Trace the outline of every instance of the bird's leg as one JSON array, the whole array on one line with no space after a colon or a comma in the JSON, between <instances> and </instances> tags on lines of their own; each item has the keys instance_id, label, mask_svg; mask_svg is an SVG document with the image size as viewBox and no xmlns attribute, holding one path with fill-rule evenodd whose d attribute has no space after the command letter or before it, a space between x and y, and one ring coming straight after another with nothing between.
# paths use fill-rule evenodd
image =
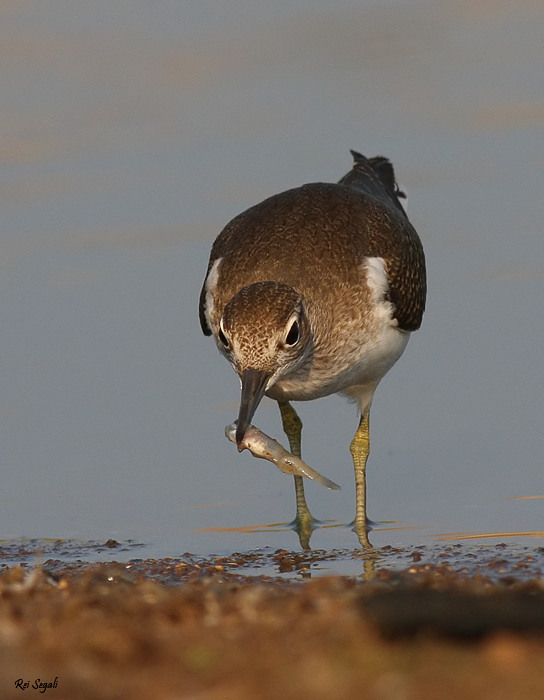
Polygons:
<instances>
[{"instance_id":1,"label":"bird's leg","mask_svg":"<svg viewBox=\"0 0 544 700\"><path fill-rule=\"evenodd\" d=\"M309 541L315 522L311 514L306 501L302 476L294 476L296 500L296 516L293 525L299 536L300 544L303 549L309 549ZM301 456L301 439L302 421L290 403L286 401L282 402L278 401L284 431L288 438L291 453L300 458Z\"/></svg>"},{"instance_id":2,"label":"bird's leg","mask_svg":"<svg viewBox=\"0 0 544 700\"><path fill-rule=\"evenodd\" d=\"M368 537L368 530L366 512L366 466L369 453L369 409L361 416L359 426L351 443L350 448L353 459L355 475L356 501L356 514L355 518L354 529L359 539L361 546L366 547L371 547Z\"/></svg>"}]
</instances>

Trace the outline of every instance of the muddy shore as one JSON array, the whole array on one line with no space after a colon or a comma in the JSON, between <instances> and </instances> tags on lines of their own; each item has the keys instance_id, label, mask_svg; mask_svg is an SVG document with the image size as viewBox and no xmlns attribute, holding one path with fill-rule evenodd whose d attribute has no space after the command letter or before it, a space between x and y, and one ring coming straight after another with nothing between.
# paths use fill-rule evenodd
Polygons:
<instances>
[{"instance_id":1,"label":"muddy shore","mask_svg":"<svg viewBox=\"0 0 544 700\"><path fill-rule=\"evenodd\" d=\"M442 561L428 562L425 550L406 552L412 564L394 569L381 567L375 555L355 550L351 554L363 563L360 576L312 576L313 567L332 553L275 551L202 558L187 554L176 558L94 562L47 559L40 565L4 564L0 580L0 673L2 698L29 697L39 693L51 698L87 698L95 700L196 698L214 700L296 698L366 698L370 699L505 698L535 699L544 696L544 589L541 572L544 556L542 548L525 548L525 554L510 558L500 545L484 549L472 570L455 559L456 548L446 548ZM259 565L275 575L246 575L245 569ZM114 554L119 543L110 542L102 546Z\"/></svg>"}]
</instances>

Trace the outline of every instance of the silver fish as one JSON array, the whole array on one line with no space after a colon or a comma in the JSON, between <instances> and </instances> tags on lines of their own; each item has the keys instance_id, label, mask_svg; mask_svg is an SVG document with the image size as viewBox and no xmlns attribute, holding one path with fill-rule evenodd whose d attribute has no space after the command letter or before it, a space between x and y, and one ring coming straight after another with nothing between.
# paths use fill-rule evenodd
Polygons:
<instances>
[{"instance_id":1,"label":"silver fish","mask_svg":"<svg viewBox=\"0 0 544 700\"><path fill-rule=\"evenodd\" d=\"M325 477L307 465L298 457L290 453L279 443L251 424L246 430L243 441L239 444L239 452L247 448L254 457L265 459L273 463L284 473L301 476L315 481L330 489L339 490L341 487L331 480ZM225 427L225 435L232 442L236 443L236 423Z\"/></svg>"}]
</instances>

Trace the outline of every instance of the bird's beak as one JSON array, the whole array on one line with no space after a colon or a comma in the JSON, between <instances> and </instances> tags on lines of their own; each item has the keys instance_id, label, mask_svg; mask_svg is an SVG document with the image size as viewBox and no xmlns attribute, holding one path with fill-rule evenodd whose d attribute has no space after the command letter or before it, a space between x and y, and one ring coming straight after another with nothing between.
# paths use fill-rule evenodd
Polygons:
<instances>
[{"instance_id":1,"label":"bird's beak","mask_svg":"<svg viewBox=\"0 0 544 700\"><path fill-rule=\"evenodd\" d=\"M251 369L243 370L241 377L241 399L236 431L236 442L240 448L240 444L244 437L245 433L264 394L269 374L259 370Z\"/></svg>"}]
</instances>

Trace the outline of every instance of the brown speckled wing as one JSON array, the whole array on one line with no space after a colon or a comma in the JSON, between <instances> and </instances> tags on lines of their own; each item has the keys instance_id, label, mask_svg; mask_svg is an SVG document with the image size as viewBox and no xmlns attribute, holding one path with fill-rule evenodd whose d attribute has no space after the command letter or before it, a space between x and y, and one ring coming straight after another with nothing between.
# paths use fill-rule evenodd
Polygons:
<instances>
[{"instance_id":1,"label":"brown speckled wing","mask_svg":"<svg viewBox=\"0 0 544 700\"><path fill-rule=\"evenodd\" d=\"M401 330L416 330L421 323L425 302L425 261L419 237L409 222L399 200L392 165L384 158L367 159L355 153L355 167L338 184L312 183L271 197L235 217L220 233L213 245L207 275L216 259L222 258L216 303L223 307L243 286L260 281L275 280L298 288L303 295L321 295L321 272L325 264L332 278L348 280L368 255L384 259L388 275L390 300L395 306L395 316ZM204 285L201 291L199 313L202 330L208 336L211 332L205 314L206 290Z\"/></svg>"},{"instance_id":2,"label":"brown speckled wing","mask_svg":"<svg viewBox=\"0 0 544 700\"><path fill-rule=\"evenodd\" d=\"M411 331L420 327L425 307L426 291L426 273L424 252L418 234L408 220L399 199L406 196L398 190L393 167L389 160L381 156L368 159L355 151L351 151L354 158L353 169L338 182L371 197L372 203L367 202L366 210L360 225L365 229L369 255L384 258L389 284L389 297L395 308L394 316L402 330Z\"/></svg>"},{"instance_id":3,"label":"brown speckled wing","mask_svg":"<svg viewBox=\"0 0 544 700\"><path fill-rule=\"evenodd\" d=\"M410 237L410 241L403 249L400 255L384 256L389 282L389 297L395 308L394 316L397 320L400 328L407 331L417 330L420 326L425 307L426 291L426 280L425 261L422 247L418 237Z\"/></svg>"}]
</instances>

